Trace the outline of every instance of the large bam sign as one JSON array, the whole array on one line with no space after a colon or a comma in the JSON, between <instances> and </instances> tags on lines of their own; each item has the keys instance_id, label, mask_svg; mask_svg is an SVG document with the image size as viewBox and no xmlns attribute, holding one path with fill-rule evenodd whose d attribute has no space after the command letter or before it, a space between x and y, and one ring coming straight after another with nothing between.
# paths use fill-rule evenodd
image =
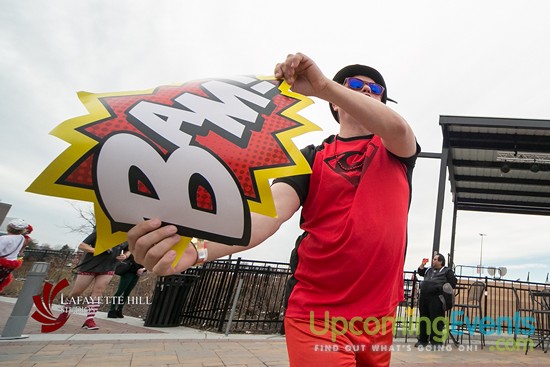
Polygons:
<instances>
[{"instance_id":1,"label":"large bam sign","mask_svg":"<svg viewBox=\"0 0 550 367\"><path fill-rule=\"evenodd\" d=\"M246 245L250 237L250 212L276 216L268 181L273 178L310 172L310 167L290 138L318 128L296 113L312 102L305 97L291 92L287 84L270 78L243 76L229 79L214 79L195 81L180 85L158 87L149 91L97 94L81 92L77 95L90 113L64 122L51 133L71 144L28 188L30 192L93 202L96 216L99 254L126 239L126 231L141 220L156 217L176 226L183 237L176 249L181 255L191 236L234 245Z\"/></svg>"}]
</instances>

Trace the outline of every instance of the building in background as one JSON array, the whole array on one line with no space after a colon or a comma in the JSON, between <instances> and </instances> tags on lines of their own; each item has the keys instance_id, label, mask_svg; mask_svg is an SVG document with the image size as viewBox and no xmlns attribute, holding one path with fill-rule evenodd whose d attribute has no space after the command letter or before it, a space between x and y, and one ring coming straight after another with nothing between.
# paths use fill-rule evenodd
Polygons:
<instances>
[{"instance_id":1,"label":"building in background","mask_svg":"<svg viewBox=\"0 0 550 367\"><path fill-rule=\"evenodd\" d=\"M1 222L0 229L0 235L3 235L7 233L6 227L10 220L15 219L7 217L7 215L12 205L6 203L0 202L0 224Z\"/></svg>"}]
</instances>

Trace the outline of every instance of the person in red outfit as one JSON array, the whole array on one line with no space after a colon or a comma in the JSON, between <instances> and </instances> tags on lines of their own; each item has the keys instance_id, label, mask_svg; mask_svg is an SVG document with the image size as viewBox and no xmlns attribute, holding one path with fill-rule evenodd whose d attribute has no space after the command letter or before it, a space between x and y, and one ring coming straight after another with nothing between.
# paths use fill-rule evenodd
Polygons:
<instances>
[{"instance_id":1,"label":"person in red outfit","mask_svg":"<svg viewBox=\"0 0 550 367\"><path fill-rule=\"evenodd\" d=\"M339 133L324 140L320 145L307 147L302 150L312 169L311 174L278 179L270 186L278 217L274 218L252 213L251 241L245 248L208 242L205 246L189 246L175 267L170 266L175 258L175 251L170 249L180 240L173 225L162 226L159 219L146 220L133 227L128 234L128 244L137 261L156 273L164 275L178 273L197 263L212 260L256 246L272 235L301 208L301 227L303 231L291 256L292 277L288 287L288 303L285 316L285 329L290 366L389 366L392 337L391 319L399 302L403 299L403 269L407 235L407 220L410 201L412 172L420 149L410 125L398 114L387 106L387 87L381 74L373 68L363 65L349 65L340 70L331 81L308 56L297 52L275 66L275 78L286 80L294 92L328 101L333 116L340 125ZM382 345L384 351L373 351L373 345ZM381 269L380 264L393 264Z\"/></svg>"},{"instance_id":2,"label":"person in red outfit","mask_svg":"<svg viewBox=\"0 0 550 367\"><path fill-rule=\"evenodd\" d=\"M30 224L28 224L24 234L23 235L25 239L25 241L20 251L19 252L19 257L23 257L24 253L25 250L27 246L32 240L32 239L30 236L34 229L33 228Z\"/></svg>"},{"instance_id":3,"label":"person in red outfit","mask_svg":"<svg viewBox=\"0 0 550 367\"><path fill-rule=\"evenodd\" d=\"M23 219L14 219L7 224L7 234L3 236L0 236L0 293L8 285L10 284L13 279L12 272L21 266L23 260L19 258L20 251L26 243L24 235L26 233L28 224Z\"/></svg>"}]
</instances>

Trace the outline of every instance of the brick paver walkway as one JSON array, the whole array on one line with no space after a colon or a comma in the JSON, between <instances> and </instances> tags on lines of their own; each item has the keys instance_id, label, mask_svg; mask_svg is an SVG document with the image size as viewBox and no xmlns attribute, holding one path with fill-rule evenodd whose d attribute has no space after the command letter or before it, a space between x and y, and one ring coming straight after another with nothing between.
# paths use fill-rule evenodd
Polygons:
<instances>
[{"instance_id":1,"label":"brick paver walkway","mask_svg":"<svg viewBox=\"0 0 550 367\"><path fill-rule=\"evenodd\" d=\"M84 320L84 315L73 315L61 329L51 334L41 334L39 323L29 318L23 334L28 334L30 338L7 341L0 341L0 366L41 367L101 367L105 366L128 367L141 366L180 367L216 367L220 366L237 367L272 367L289 366L284 337L278 336L223 335L204 333L184 328L168 328L162 329L144 328L139 320L127 318L115 321L99 316L97 322L100 328L96 331L90 331L79 328ZM550 354L545 354L539 349L534 350L525 355L524 351L510 350L504 346L498 348L492 343L482 350L474 340L472 350L460 350L454 347L446 351L420 351L413 347L415 341L410 339L405 343L398 339L394 345L394 351L392 355L392 366L415 366L435 364L443 364L447 367L462 366L550 366ZM3 330L5 323L11 312L13 304L0 300L0 330Z\"/></svg>"}]
</instances>

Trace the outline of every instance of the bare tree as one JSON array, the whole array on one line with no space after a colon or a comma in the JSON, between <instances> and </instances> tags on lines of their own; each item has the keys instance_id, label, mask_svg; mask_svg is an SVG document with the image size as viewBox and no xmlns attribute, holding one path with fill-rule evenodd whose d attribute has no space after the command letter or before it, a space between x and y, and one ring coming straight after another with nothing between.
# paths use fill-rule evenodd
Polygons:
<instances>
[{"instance_id":1,"label":"bare tree","mask_svg":"<svg viewBox=\"0 0 550 367\"><path fill-rule=\"evenodd\" d=\"M79 224L75 225L64 224L63 227L67 229L72 233L78 233L87 234L91 233L96 224L94 211L92 206L83 207L79 206L76 202L67 201L77 213L81 220Z\"/></svg>"},{"instance_id":2,"label":"bare tree","mask_svg":"<svg viewBox=\"0 0 550 367\"><path fill-rule=\"evenodd\" d=\"M60 250L62 252L73 252L73 249L67 244L66 244L62 246Z\"/></svg>"}]
</instances>

